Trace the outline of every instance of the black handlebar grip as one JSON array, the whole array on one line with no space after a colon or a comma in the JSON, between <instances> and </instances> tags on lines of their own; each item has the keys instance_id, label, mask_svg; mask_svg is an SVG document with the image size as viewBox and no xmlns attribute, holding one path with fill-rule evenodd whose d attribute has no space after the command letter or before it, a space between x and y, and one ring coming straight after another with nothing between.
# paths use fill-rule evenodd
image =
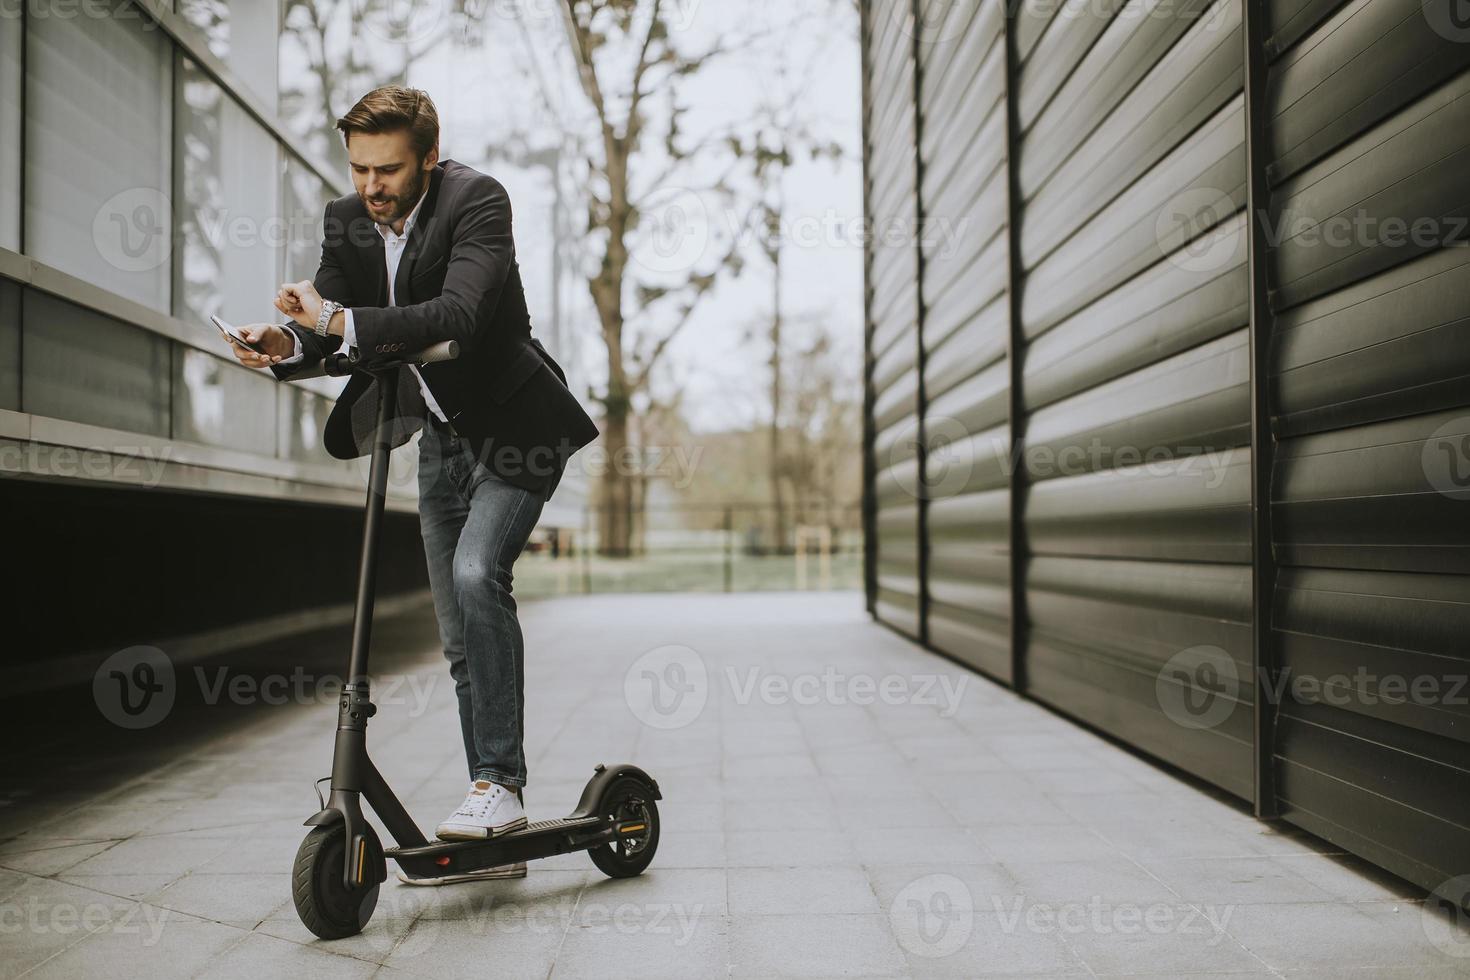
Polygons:
<instances>
[{"instance_id":1,"label":"black handlebar grip","mask_svg":"<svg viewBox=\"0 0 1470 980\"><path fill-rule=\"evenodd\" d=\"M360 360L338 350L327 355L317 364L288 376L286 380L299 380L327 376L338 377L348 375L358 368ZM418 352L399 359L382 362L383 366L390 366L395 363L426 365L456 359L461 351L456 340L447 340L429 346ZM370 371L378 364L367 366Z\"/></svg>"}]
</instances>

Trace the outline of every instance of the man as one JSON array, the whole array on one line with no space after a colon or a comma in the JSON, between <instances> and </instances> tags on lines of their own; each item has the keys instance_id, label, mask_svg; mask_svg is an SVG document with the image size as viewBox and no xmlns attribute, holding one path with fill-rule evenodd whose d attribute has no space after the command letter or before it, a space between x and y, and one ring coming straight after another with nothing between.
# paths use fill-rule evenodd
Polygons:
<instances>
[{"instance_id":1,"label":"man","mask_svg":"<svg viewBox=\"0 0 1470 980\"><path fill-rule=\"evenodd\" d=\"M523 640L511 591L512 568L571 454L597 436L596 426L565 386L565 374L533 338L513 244L510 204L505 189L493 178L438 155L438 122L434 104L423 91L386 85L367 94L336 124L344 138L356 193L331 201L326 207L321 264L314 281L282 284L274 303L294 323L249 325L242 332L266 351L263 356L234 348L242 364L271 368L281 381L336 350L354 348L364 366L452 338L461 344L458 359L401 372L391 444L400 445L421 428L418 507L439 633L455 685L471 784L465 802L436 829L441 840L485 838L526 826L520 791L528 779L523 747ZM359 371L351 378L327 420L323 444L334 458L351 458L371 452L378 381ZM472 877L524 877L523 863L478 873Z\"/></svg>"}]
</instances>

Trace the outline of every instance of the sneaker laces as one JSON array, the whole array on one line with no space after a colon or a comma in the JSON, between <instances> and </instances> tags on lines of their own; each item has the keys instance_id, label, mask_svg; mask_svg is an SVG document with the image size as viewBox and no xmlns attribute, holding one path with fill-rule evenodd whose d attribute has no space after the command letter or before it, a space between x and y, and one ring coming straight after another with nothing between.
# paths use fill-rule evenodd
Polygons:
<instances>
[{"instance_id":1,"label":"sneaker laces","mask_svg":"<svg viewBox=\"0 0 1470 980\"><path fill-rule=\"evenodd\" d=\"M468 817L474 819L482 819L507 791L497 784L492 783L486 790L479 789L477 785L473 787L463 803L453 816L459 817Z\"/></svg>"}]
</instances>

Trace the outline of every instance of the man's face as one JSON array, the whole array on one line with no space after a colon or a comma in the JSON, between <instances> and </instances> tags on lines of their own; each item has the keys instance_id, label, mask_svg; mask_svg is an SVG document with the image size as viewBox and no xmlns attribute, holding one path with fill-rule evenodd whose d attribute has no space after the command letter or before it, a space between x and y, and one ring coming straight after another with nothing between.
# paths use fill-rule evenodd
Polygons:
<instances>
[{"instance_id":1,"label":"man's face","mask_svg":"<svg viewBox=\"0 0 1470 980\"><path fill-rule=\"evenodd\" d=\"M411 211L422 193L428 174L437 163L437 147L432 149L421 163L412 147L408 130L404 130L374 134L357 132L351 135L347 148L352 176L357 193L375 222L385 225L395 225Z\"/></svg>"}]
</instances>

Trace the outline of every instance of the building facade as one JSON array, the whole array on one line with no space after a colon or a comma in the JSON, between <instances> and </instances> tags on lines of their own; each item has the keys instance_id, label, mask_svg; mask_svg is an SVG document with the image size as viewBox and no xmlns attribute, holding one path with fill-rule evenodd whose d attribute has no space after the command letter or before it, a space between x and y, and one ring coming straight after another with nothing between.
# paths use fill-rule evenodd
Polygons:
<instances>
[{"instance_id":1,"label":"building facade","mask_svg":"<svg viewBox=\"0 0 1470 980\"><path fill-rule=\"evenodd\" d=\"M1182 0L1176 3L972 0L867 0L863 5L865 195L868 220L865 468L869 607L878 620L1036 700L1430 889L1470 870L1470 654L1462 639L1470 622L1470 240L1466 233L1470 126L1470 28L1449 0Z\"/></svg>"},{"instance_id":2,"label":"building facade","mask_svg":"<svg viewBox=\"0 0 1470 980\"><path fill-rule=\"evenodd\" d=\"M84 3L12 3L0 10L0 495L14 572L7 665L24 669L26 689L85 680L98 658L131 643L161 644L176 652L220 649L237 629L260 639L347 619L355 585L367 460L333 461L321 446L322 427L345 378L285 383L237 364L207 320L215 312L236 323L280 319L270 302L280 282L316 274L325 202L353 190L333 122L356 98L378 84L403 81L424 36L356 4L262 0L97 0ZM416 513L416 461L406 448L392 462L381 576L383 595L416 595L428 587ZM580 527L577 479L547 513Z\"/></svg>"}]
</instances>

